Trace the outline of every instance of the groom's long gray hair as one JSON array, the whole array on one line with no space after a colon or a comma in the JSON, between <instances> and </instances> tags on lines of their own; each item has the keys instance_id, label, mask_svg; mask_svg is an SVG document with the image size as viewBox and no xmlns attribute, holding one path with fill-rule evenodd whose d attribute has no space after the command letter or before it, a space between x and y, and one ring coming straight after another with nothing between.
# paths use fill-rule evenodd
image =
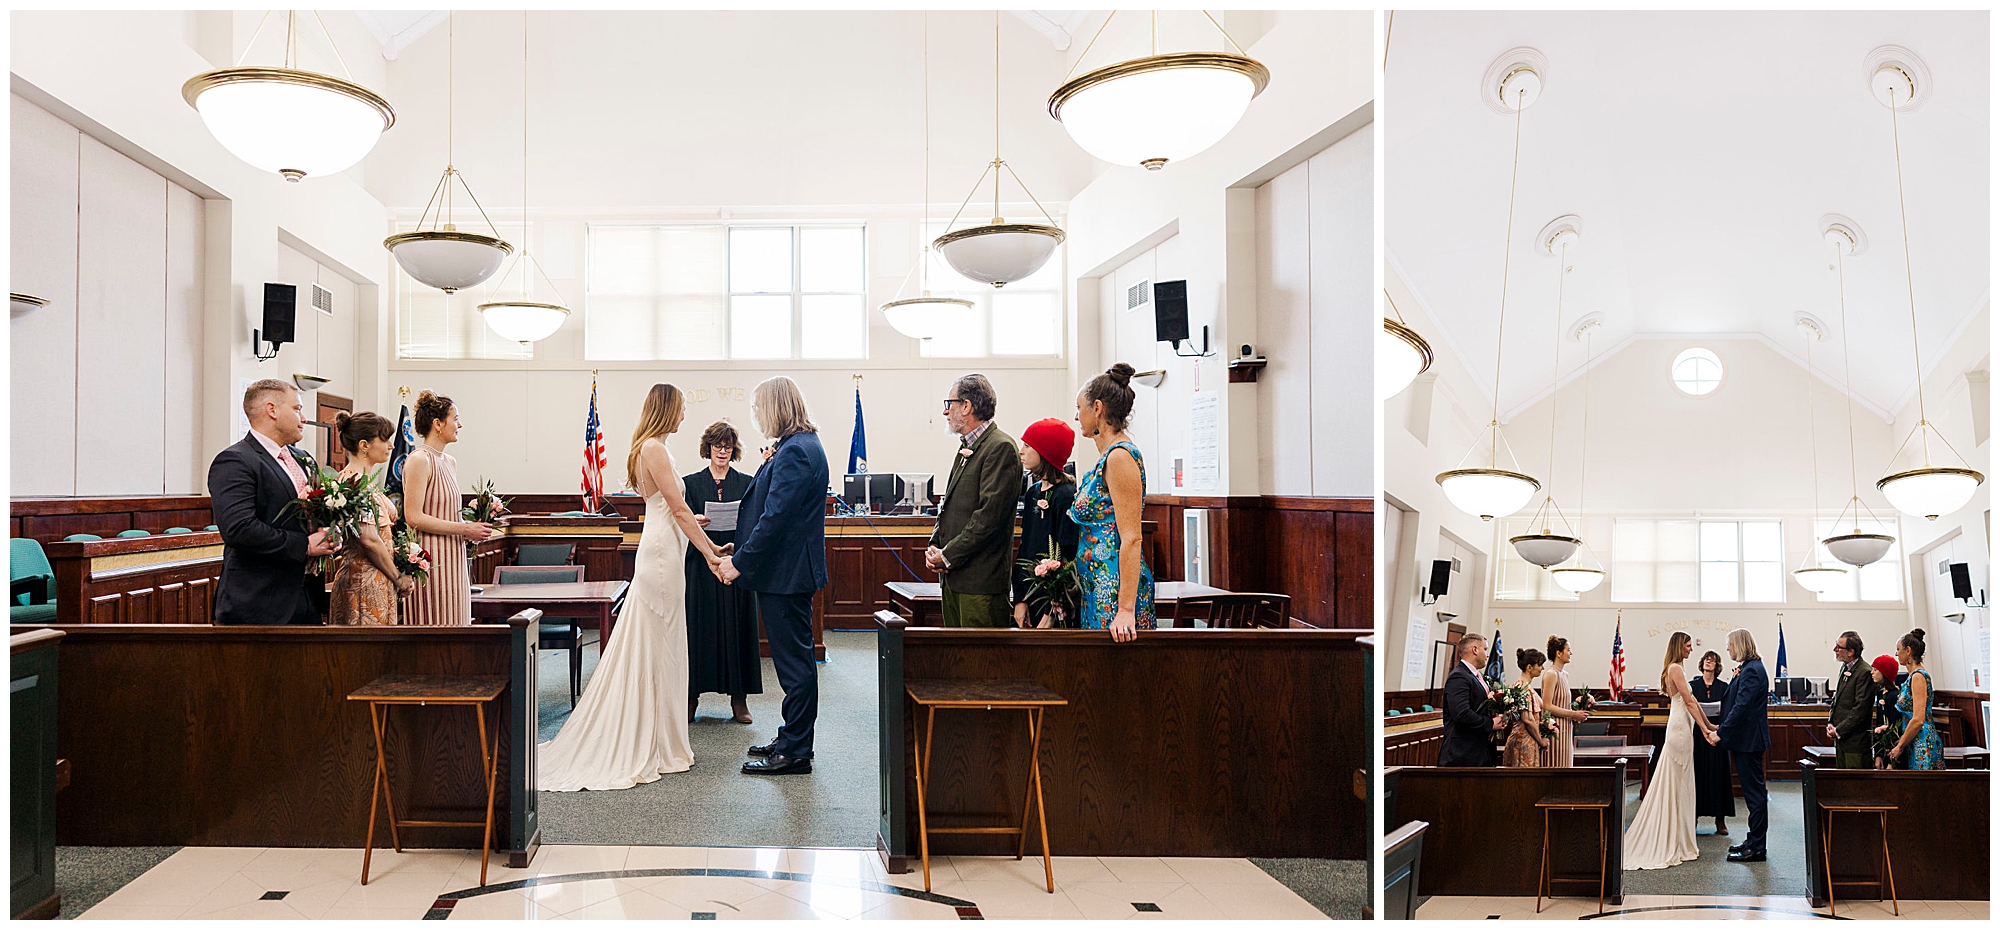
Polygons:
<instances>
[{"instance_id":1,"label":"groom's long gray hair","mask_svg":"<svg viewBox=\"0 0 2000 930\"><path fill-rule=\"evenodd\" d=\"M1751 634L1747 629L1738 628L1731 631L1727 637L1728 643L1736 648L1739 662L1746 662L1760 658Z\"/></svg>"}]
</instances>

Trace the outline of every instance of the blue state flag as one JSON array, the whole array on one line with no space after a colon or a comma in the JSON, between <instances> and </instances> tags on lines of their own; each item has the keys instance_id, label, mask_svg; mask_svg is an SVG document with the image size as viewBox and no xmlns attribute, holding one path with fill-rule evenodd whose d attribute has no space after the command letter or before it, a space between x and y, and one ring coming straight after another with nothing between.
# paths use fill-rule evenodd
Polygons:
<instances>
[{"instance_id":1,"label":"blue state flag","mask_svg":"<svg viewBox=\"0 0 2000 930\"><path fill-rule=\"evenodd\" d=\"M403 476L406 461L416 442L410 410L406 404L401 409L391 457L388 463L387 486L388 493L400 496L403 492Z\"/></svg>"},{"instance_id":2,"label":"blue state flag","mask_svg":"<svg viewBox=\"0 0 2000 930\"><path fill-rule=\"evenodd\" d=\"M858 384L855 390L855 401L854 424L847 469L848 474L862 474L868 472L865 430L861 397Z\"/></svg>"},{"instance_id":3,"label":"blue state flag","mask_svg":"<svg viewBox=\"0 0 2000 930\"><path fill-rule=\"evenodd\" d=\"M1778 625L1778 643L1775 662L1776 668L1776 678L1782 679L1788 677L1788 664L1785 640L1781 620ZM1775 678L1773 684L1775 688Z\"/></svg>"},{"instance_id":4,"label":"blue state flag","mask_svg":"<svg viewBox=\"0 0 2000 930\"><path fill-rule=\"evenodd\" d=\"M1492 688L1497 689L1503 685L1505 670L1504 652L1502 651L1501 634L1496 630L1493 639L1487 665L1484 671L1484 676Z\"/></svg>"}]
</instances>

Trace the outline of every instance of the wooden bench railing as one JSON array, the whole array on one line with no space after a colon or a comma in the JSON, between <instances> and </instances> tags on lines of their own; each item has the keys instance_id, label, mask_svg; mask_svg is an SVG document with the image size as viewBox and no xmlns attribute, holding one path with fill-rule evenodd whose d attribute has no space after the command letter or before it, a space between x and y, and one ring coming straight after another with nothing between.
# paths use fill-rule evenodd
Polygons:
<instances>
[{"instance_id":1,"label":"wooden bench railing","mask_svg":"<svg viewBox=\"0 0 2000 930\"><path fill-rule=\"evenodd\" d=\"M44 547L57 579L57 622L63 624L170 624L211 622L216 588L221 571L223 546L218 532L194 533L50 543Z\"/></svg>"}]
</instances>

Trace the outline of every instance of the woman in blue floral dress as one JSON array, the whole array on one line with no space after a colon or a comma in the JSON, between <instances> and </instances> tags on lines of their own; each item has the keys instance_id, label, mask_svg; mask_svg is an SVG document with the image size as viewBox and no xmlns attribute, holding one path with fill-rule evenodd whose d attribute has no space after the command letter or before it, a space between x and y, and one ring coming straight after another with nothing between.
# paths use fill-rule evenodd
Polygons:
<instances>
[{"instance_id":1,"label":"woman in blue floral dress","mask_svg":"<svg viewBox=\"0 0 2000 930\"><path fill-rule=\"evenodd\" d=\"M1893 765L1907 759L1907 768L1913 770L1940 770L1945 768L1941 738L1930 718L1932 683L1929 673L1922 664L1925 647L1925 630L1917 629L1907 634L1897 643L1897 658L1900 664L1910 670L1897 703L1897 709L1906 721L1901 740L1888 752Z\"/></svg>"},{"instance_id":2,"label":"woman in blue floral dress","mask_svg":"<svg viewBox=\"0 0 2000 930\"><path fill-rule=\"evenodd\" d=\"M1081 626L1087 629L1109 629L1115 642L1135 640L1137 629L1155 629L1154 579L1142 556L1141 525L1145 479L1142 456L1125 431L1135 395L1129 383L1136 369L1121 361L1087 383L1077 396L1077 419L1082 433L1094 440L1102 458L1081 480L1069 514L1080 530L1078 565L1083 592Z\"/></svg>"}]
</instances>

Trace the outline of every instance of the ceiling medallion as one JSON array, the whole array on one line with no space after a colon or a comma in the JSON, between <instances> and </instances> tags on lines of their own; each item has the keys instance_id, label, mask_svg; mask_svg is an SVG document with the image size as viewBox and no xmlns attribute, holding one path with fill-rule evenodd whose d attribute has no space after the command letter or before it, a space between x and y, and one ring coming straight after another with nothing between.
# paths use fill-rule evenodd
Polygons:
<instances>
[{"instance_id":1,"label":"ceiling medallion","mask_svg":"<svg viewBox=\"0 0 2000 930\"><path fill-rule=\"evenodd\" d=\"M290 10L286 22L286 50L283 67L235 67L206 71L191 78L182 85L182 98L198 112L211 135L232 154L260 170L279 174L290 181L342 172L362 160L396 119L393 109L383 97L352 81L296 67L297 14ZM269 17L268 12L249 42L253 46Z\"/></svg>"},{"instance_id":2,"label":"ceiling medallion","mask_svg":"<svg viewBox=\"0 0 2000 930\"><path fill-rule=\"evenodd\" d=\"M1113 63L1066 81L1049 98L1047 109L1085 152L1114 164L1157 170L1174 161L1194 156L1222 139L1240 120L1254 98L1268 86L1271 72L1264 65L1248 56L1210 15L1209 19L1236 53L1201 51L1160 54L1157 47L1157 10L1154 14L1153 45L1149 56Z\"/></svg>"}]
</instances>

